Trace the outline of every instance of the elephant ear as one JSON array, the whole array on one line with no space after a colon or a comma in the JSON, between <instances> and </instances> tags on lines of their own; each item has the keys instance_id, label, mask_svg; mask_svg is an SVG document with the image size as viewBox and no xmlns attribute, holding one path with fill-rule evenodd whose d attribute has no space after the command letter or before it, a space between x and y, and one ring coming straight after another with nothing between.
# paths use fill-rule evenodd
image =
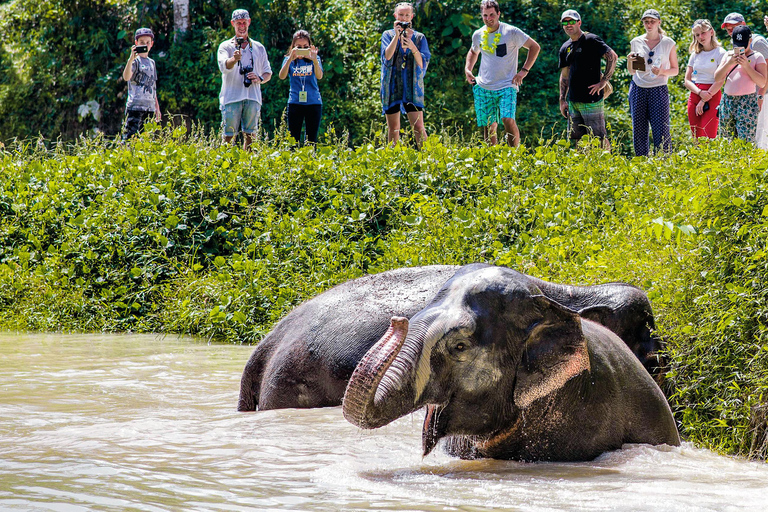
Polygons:
<instances>
[{"instance_id":1,"label":"elephant ear","mask_svg":"<svg viewBox=\"0 0 768 512\"><path fill-rule=\"evenodd\" d=\"M614 315L614 311L610 307L604 306L592 306L580 310L578 313L582 318L585 318L606 326L609 320Z\"/></svg>"},{"instance_id":2,"label":"elephant ear","mask_svg":"<svg viewBox=\"0 0 768 512\"><path fill-rule=\"evenodd\" d=\"M582 331L580 318L577 313L543 296L533 296L535 306L543 316L542 320L532 327L523 349L522 358L517 370L514 397L515 405L524 410L534 401L558 390L570 379L590 369L589 355L586 340Z\"/></svg>"}]
</instances>

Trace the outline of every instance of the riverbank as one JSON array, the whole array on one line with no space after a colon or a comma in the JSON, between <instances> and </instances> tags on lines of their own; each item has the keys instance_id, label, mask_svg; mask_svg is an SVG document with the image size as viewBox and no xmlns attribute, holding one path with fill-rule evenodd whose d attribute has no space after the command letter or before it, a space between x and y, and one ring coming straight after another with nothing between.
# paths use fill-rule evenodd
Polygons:
<instances>
[{"instance_id":1,"label":"riverbank","mask_svg":"<svg viewBox=\"0 0 768 512\"><path fill-rule=\"evenodd\" d=\"M665 387L684 436L699 445L732 454L766 457L765 415L755 411L768 391L768 265L767 154L737 142L721 141L688 147L664 158L628 158L604 153L595 146L572 152L563 140L519 149L456 146L429 139L421 153L407 148L384 149L368 144L352 150L341 144L292 151L279 143L263 143L250 153L209 141L190 143L179 129L138 140L129 148L96 140L53 150L29 144L0 150L0 327L7 330L44 331L181 333L234 343L256 343L280 317L303 300L347 279L403 266L484 262L506 265L550 281L578 284L625 280L648 291L671 363Z\"/></svg>"}]
</instances>

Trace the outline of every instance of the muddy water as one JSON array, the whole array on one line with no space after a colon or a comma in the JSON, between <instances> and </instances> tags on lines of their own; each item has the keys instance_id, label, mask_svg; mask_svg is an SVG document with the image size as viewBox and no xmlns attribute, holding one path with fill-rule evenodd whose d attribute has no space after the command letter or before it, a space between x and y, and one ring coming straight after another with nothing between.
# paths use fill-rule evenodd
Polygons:
<instances>
[{"instance_id":1,"label":"muddy water","mask_svg":"<svg viewBox=\"0 0 768 512\"><path fill-rule=\"evenodd\" d=\"M340 408L239 413L235 411L240 373L251 348L209 345L191 340L145 336L69 336L0 334L0 510L135 510L150 511L181 510L405 510L409 511L558 510L766 510L768 499L768 465L722 457L686 444L680 448L627 447L585 464L525 464L501 461L459 461L438 453L420 458L420 412L377 431L363 432L342 420Z\"/></svg>"}]
</instances>

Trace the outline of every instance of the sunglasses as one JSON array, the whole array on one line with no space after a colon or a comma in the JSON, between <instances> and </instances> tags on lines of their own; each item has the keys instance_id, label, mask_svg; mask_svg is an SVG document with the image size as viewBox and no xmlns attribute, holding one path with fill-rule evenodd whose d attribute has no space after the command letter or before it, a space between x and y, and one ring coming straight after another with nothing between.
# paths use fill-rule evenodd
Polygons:
<instances>
[{"instance_id":1,"label":"sunglasses","mask_svg":"<svg viewBox=\"0 0 768 512\"><path fill-rule=\"evenodd\" d=\"M562 26L565 26L574 25L578 23L578 20L567 20L561 22Z\"/></svg>"},{"instance_id":2,"label":"sunglasses","mask_svg":"<svg viewBox=\"0 0 768 512\"><path fill-rule=\"evenodd\" d=\"M653 62L652 56L653 57L655 53L654 51L650 51L648 55L649 55L649 59L648 57L647 62L648 64L652 64Z\"/></svg>"}]
</instances>

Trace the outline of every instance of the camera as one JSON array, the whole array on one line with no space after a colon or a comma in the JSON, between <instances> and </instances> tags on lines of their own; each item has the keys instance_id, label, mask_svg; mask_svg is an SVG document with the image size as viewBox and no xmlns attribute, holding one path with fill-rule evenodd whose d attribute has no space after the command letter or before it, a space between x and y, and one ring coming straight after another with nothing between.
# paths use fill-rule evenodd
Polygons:
<instances>
[{"instance_id":1,"label":"camera","mask_svg":"<svg viewBox=\"0 0 768 512\"><path fill-rule=\"evenodd\" d=\"M236 44L237 48L239 48L241 47L243 43L247 41L247 39L243 37L236 37Z\"/></svg>"},{"instance_id":2,"label":"camera","mask_svg":"<svg viewBox=\"0 0 768 512\"><path fill-rule=\"evenodd\" d=\"M148 47L147 45L143 45L141 46L136 46L135 49L135 53L138 54L145 53L148 51Z\"/></svg>"},{"instance_id":3,"label":"camera","mask_svg":"<svg viewBox=\"0 0 768 512\"><path fill-rule=\"evenodd\" d=\"M253 67L251 66L242 66L239 71L242 76L243 74L243 83L246 88L251 86L252 82L252 80L247 77L247 74L253 72Z\"/></svg>"},{"instance_id":4,"label":"camera","mask_svg":"<svg viewBox=\"0 0 768 512\"><path fill-rule=\"evenodd\" d=\"M411 23L409 22L398 21L397 24L401 29L403 31L411 27Z\"/></svg>"}]
</instances>

